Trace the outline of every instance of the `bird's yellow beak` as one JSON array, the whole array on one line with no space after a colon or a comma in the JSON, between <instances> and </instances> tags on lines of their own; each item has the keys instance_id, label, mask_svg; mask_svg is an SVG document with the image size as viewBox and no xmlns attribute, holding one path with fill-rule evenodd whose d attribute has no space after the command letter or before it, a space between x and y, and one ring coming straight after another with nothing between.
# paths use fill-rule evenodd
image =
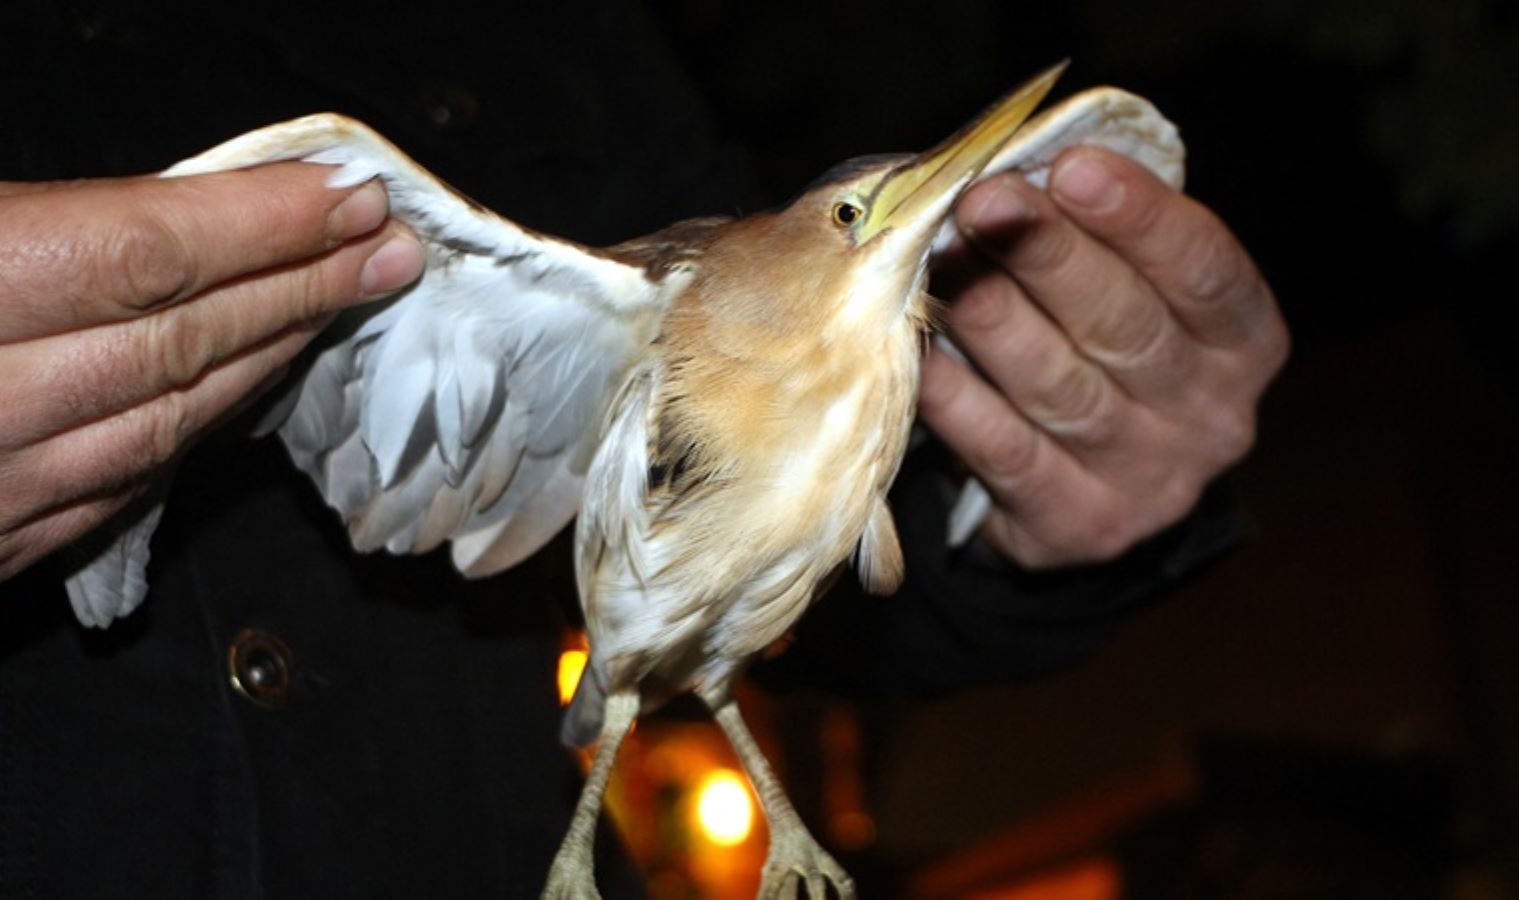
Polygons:
<instances>
[{"instance_id":1,"label":"bird's yellow beak","mask_svg":"<svg viewBox=\"0 0 1519 900\"><path fill-rule=\"evenodd\" d=\"M904 164L886 176L869 205L866 218L857 232L857 239L862 245L888 229L906 227L929 218L936 219L948 209L960 190L973 180L1027 119L1050 90L1069 62L1063 61L1029 80L941 144Z\"/></svg>"}]
</instances>

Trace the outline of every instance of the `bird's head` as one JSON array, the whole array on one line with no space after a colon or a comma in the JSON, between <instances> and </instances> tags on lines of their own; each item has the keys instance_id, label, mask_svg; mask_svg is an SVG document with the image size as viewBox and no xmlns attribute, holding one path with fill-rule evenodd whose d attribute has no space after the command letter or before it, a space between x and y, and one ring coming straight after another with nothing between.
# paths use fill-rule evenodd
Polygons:
<instances>
[{"instance_id":1,"label":"bird's head","mask_svg":"<svg viewBox=\"0 0 1519 900\"><path fill-rule=\"evenodd\" d=\"M1065 67L1063 62L1025 83L939 145L921 154L865 157L837 165L782 210L733 223L744 236L728 246L751 254L749 260L786 260L785 266L772 268L755 283L766 284L764 304L785 303L797 308L787 311L802 319L825 316L852 329L871 321L895 321L923 291L929 254L935 237L956 200L1000 151L1042 100Z\"/></svg>"}]
</instances>

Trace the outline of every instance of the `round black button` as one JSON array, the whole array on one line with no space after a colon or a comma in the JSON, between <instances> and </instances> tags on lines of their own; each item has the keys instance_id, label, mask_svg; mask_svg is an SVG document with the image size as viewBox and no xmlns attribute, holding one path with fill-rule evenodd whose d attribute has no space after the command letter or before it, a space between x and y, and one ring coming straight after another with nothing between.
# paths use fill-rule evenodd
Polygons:
<instances>
[{"instance_id":1,"label":"round black button","mask_svg":"<svg viewBox=\"0 0 1519 900\"><path fill-rule=\"evenodd\" d=\"M267 708L279 708L285 704L293 681L294 667L293 655L284 643L272 635L256 629L244 629L235 636L228 650L228 665L231 685L239 694L257 705Z\"/></svg>"}]
</instances>

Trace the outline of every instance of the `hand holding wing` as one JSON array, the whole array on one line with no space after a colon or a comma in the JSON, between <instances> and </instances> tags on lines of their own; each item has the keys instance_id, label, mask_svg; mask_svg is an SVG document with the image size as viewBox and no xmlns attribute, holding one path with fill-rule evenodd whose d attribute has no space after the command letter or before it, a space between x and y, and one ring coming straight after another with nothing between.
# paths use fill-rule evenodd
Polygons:
<instances>
[{"instance_id":1,"label":"hand holding wing","mask_svg":"<svg viewBox=\"0 0 1519 900\"><path fill-rule=\"evenodd\" d=\"M458 569L475 577L502 570L535 551L571 519L579 505L581 482L611 390L656 331L663 299L640 269L570 243L530 232L488 212L455 193L371 130L342 116L318 114L244 135L168 170L165 177L181 177L290 159L333 165L330 185L353 185L378 177L390 194L391 215L413 228L427 249L428 266L419 283L383 305L353 310L330 327L326 344L307 371L293 379L272 420L294 459L344 518L356 548L423 553L449 540ZM152 511L68 582L72 600L83 621L101 625L137 606L147 588L141 574L157 512Z\"/></svg>"}]
</instances>

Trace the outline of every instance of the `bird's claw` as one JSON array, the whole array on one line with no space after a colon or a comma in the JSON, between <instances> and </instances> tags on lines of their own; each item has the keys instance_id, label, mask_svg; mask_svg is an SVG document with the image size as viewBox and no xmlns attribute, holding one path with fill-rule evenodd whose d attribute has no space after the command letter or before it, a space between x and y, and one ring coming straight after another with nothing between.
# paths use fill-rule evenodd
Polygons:
<instances>
[{"instance_id":1,"label":"bird's claw","mask_svg":"<svg viewBox=\"0 0 1519 900\"><path fill-rule=\"evenodd\" d=\"M594 866L590 858L582 854L561 852L555 859L550 870L546 883L539 900L602 900L596 887L594 879Z\"/></svg>"},{"instance_id":2,"label":"bird's claw","mask_svg":"<svg viewBox=\"0 0 1519 900\"><path fill-rule=\"evenodd\" d=\"M793 898L807 898L811 900L827 900L829 885L840 900L853 900L856 896L852 879L798 822L797 828L780 830L772 834L771 848L764 867L757 900L789 900Z\"/></svg>"}]
</instances>

